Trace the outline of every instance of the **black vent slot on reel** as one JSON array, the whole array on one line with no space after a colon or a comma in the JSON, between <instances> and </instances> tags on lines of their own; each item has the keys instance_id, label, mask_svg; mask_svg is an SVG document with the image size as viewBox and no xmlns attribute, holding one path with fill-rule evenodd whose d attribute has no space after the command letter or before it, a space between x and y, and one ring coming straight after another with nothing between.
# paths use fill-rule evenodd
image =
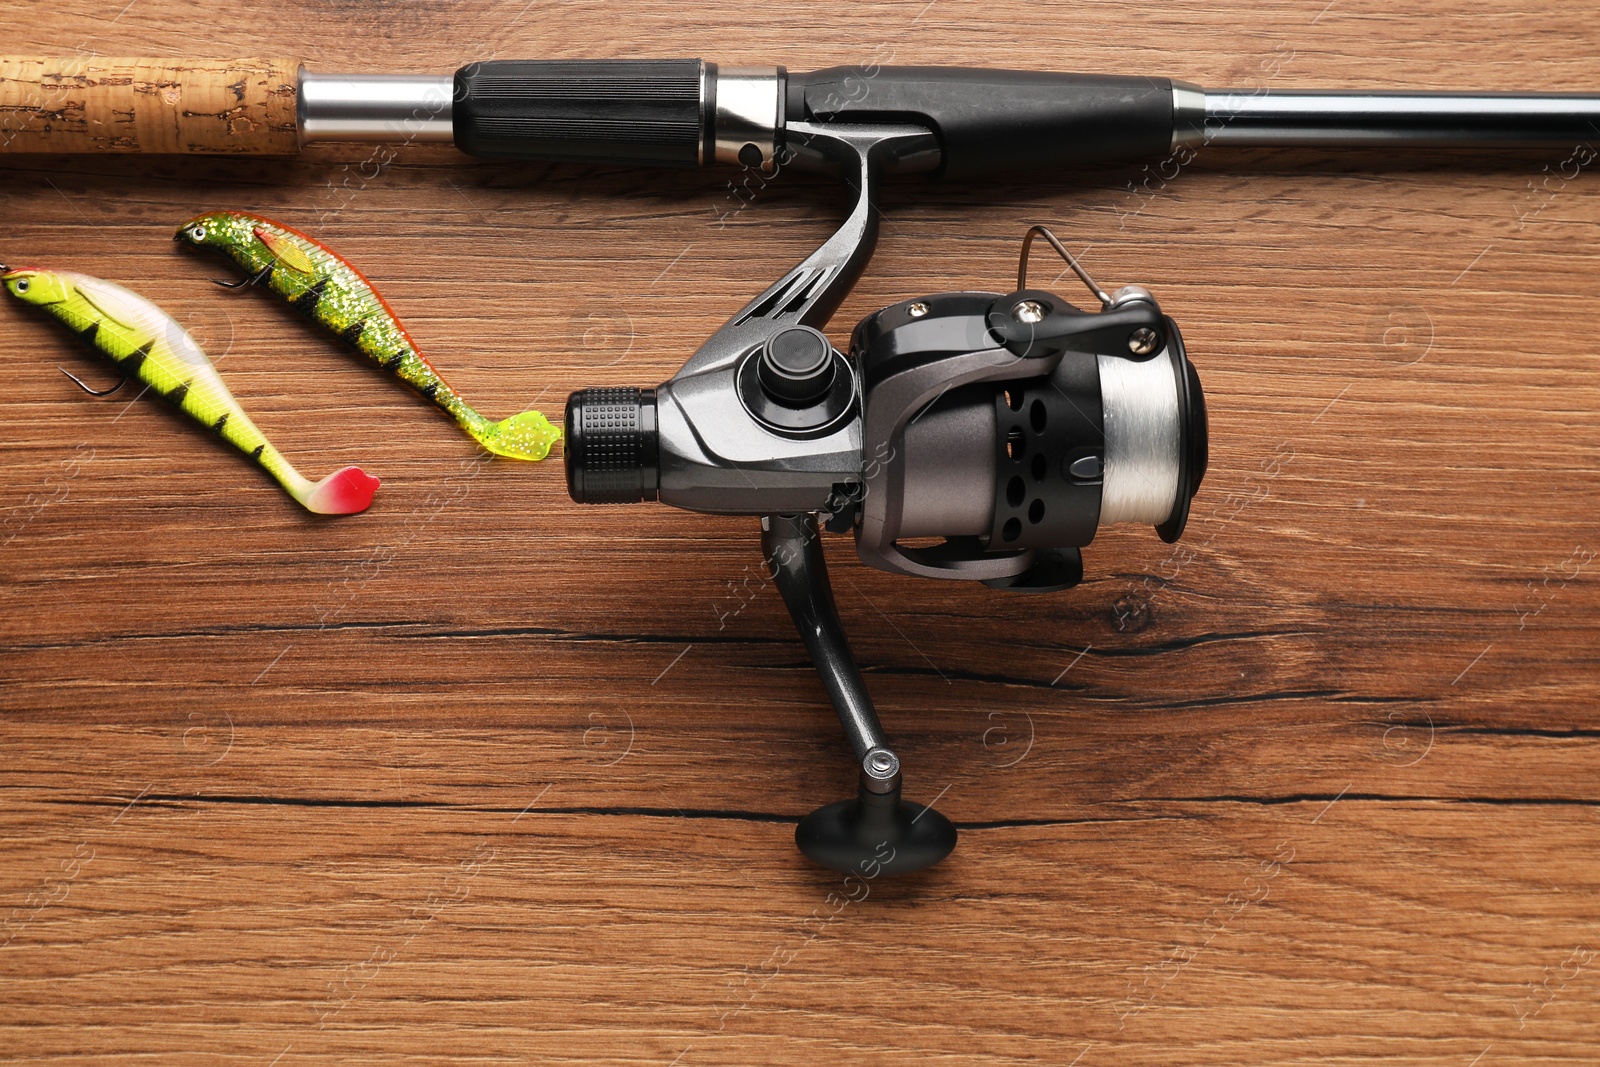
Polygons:
<instances>
[{"instance_id":1,"label":"black vent slot on reel","mask_svg":"<svg viewBox=\"0 0 1600 1067\"><path fill-rule=\"evenodd\" d=\"M998 385L994 394L996 452L993 523L987 539L989 551L1081 547L1092 542L1099 520L1104 451L1104 439L1098 367L1094 357L1069 352L1052 376Z\"/></svg>"}]
</instances>

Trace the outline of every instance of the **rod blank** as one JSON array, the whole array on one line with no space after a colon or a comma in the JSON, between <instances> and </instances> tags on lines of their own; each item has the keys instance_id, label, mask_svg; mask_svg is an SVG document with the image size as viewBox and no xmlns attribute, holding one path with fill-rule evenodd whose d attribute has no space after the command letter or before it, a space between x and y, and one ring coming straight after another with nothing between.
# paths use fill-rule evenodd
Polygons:
<instances>
[{"instance_id":1,"label":"rod blank","mask_svg":"<svg viewBox=\"0 0 1600 1067\"><path fill-rule=\"evenodd\" d=\"M1223 90L1205 90L1203 128L1191 142L1228 146L1250 146L1486 148L1573 147L1600 140L1600 95L1579 93L1494 93Z\"/></svg>"}]
</instances>

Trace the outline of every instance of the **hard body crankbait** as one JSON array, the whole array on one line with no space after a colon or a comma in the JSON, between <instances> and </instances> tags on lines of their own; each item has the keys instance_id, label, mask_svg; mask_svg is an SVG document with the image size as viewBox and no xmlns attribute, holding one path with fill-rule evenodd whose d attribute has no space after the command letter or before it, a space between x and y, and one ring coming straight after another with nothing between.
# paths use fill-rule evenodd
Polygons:
<instances>
[{"instance_id":1,"label":"hard body crankbait","mask_svg":"<svg viewBox=\"0 0 1600 1067\"><path fill-rule=\"evenodd\" d=\"M261 217L241 212L226 211L203 214L183 224L174 239L193 246L218 250L246 273L245 283L263 285L360 350L366 356L445 410L475 441L496 455L525 460L543 460L561 433L538 411L524 412L496 422L481 415L464 401L425 359L390 307L358 270L327 247L304 234Z\"/></svg>"},{"instance_id":2,"label":"hard body crankbait","mask_svg":"<svg viewBox=\"0 0 1600 1067\"><path fill-rule=\"evenodd\" d=\"M82 274L24 268L0 273L0 282L15 298L46 310L113 361L125 377L136 376L257 463L306 509L319 514L344 515L366 510L380 481L354 466L343 468L315 483L304 477L270 444L233 397L203 350L180 325L151 301L113 283Z\"/></svg>"}]
</instances>

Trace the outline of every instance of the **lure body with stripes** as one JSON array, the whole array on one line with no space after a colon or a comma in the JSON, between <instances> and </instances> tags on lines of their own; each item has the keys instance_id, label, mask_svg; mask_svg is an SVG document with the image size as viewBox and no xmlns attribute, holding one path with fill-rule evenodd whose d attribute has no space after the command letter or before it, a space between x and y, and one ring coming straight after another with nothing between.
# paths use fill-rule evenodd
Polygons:
<instances>
[{"instance_id":1,"label":"lure body with stripes","mask_svg":"<svg viewBox=\"0 0 1600 1067\"><path fill-rule=\"evenodd\" d=\"M315 483L304 477L274 448L239 405L202 349L179 324L152 302L120 286L84 274L19 268L0 275L0 283L17 299L44 309L110 359L125 377L137 377L258 464L307 510L321 514L353 514L367 509L379 482L356 467L346 467Z\"/></svg>"},{"instance_id":2,"label":"lure body with stripes","mask_svg":"<svg viewBox=\"0 0 1600 1067\"><path fill-rule=\"evenodd\" d=\"M241 269L249 283L265 286L441 407L477 442L495 455L528 460L542 460L561 434L539 411L527 411L497 422L480 415L451 388L424 357L388 305L359 271L331 250L306 235L256 215L225 211L203 214L185 223L174 236L180 242L219 251Z\"/></svg>"}]
</instances>

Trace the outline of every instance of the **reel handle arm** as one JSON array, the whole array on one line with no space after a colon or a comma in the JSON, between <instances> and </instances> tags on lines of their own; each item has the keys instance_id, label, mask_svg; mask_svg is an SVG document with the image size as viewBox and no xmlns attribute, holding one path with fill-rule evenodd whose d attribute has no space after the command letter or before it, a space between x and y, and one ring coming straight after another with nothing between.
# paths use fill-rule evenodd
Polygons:
<instances>
[{"instance_id":1,"label":"reel handle arm","mask_svg":"<svg viewBox=\"0 0 1600 1067\"><path fill-rule=\"evenodd\" d=\"M845 635L835 606L815 515L775 515L762 518L762 546L770 572L817 669L858 761L864 762L873 750L889 751L888 744Z\"/></svg>"},{"instance_id":2,"label":"reel handle arm","mask_svg":"<svg viewBox=\"0 0 1600 1067\"><path fill-rule=\"evenodd\" d=\"M762 546L772 575L833 704L861 769L857 798L826 805L802 819L796 830L796 844L810 859L834 870L873 877L914 872L935 864L955 848L955 826L934 809L901 799L900 762L888 745L840 622L830 586L815 514L764 516Z\"/></svg>"}]
</instances>

